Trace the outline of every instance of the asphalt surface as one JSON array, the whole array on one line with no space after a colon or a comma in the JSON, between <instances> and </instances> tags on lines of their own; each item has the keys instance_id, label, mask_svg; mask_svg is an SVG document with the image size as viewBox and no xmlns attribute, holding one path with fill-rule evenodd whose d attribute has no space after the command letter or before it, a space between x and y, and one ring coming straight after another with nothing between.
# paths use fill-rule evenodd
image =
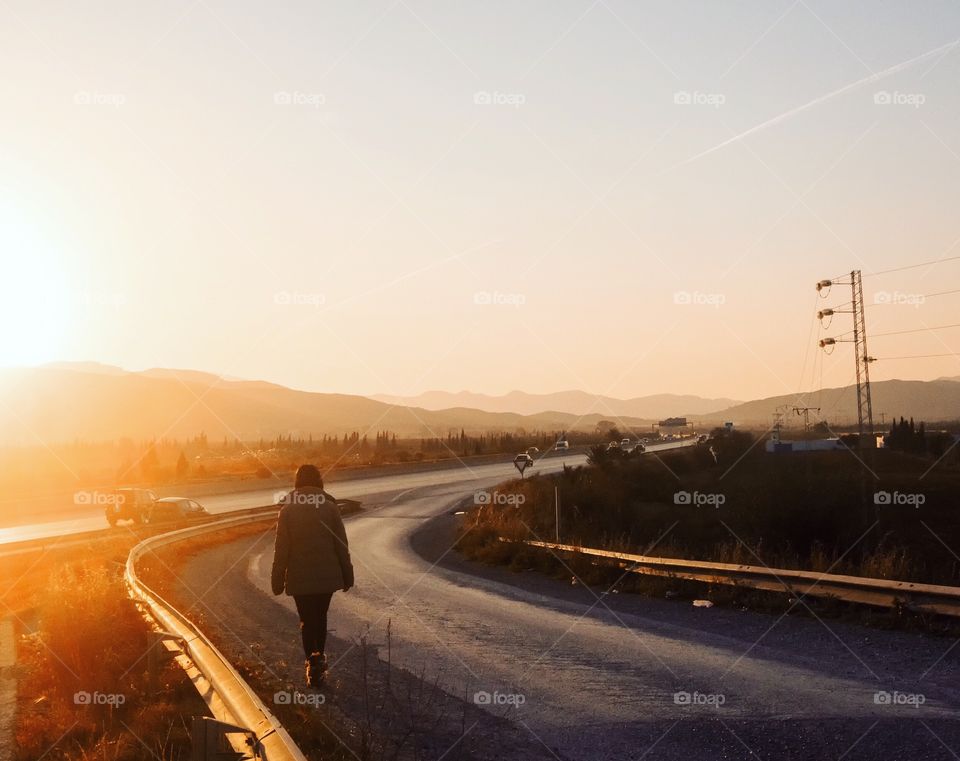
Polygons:
<instances>
[{"instance_id":1,"label":"asphalt surface","mask_svg":"<svg viewBox=\"0 0 960 761\"><path fill-rule=\"evenodd\" d=\"M336 497L347 499L388 491L401 492L429 485L438 485L463 482L464 478L495 478L500 481L515 477L517 472L511 463L469 465L453 469L440 469L384 476L365 477L361 471L352 479L335 482ZM13 542L64 536L107 528L102 506L73 506L61 515L40 522L4 527L0 527L0 545ZM234 492L197 497L198 501L212 514L222 514L237 510L276 504L278 487ZM546 472L561 466L557 463L579 465L587 461L584 454L567 455L551 455L541 460L536 467L528 469L527 473ZM192 497L189 488L181 496Z\"/></svg>"},{"instance_id":2,"label":"asphalt surface","mask_svg":"<svg viewBox=\"0 0 960 761\"><path fill-rule=\"evenodd\" d=\"M350 643L364 637L383 653L390 625L391 664L437 681L448 695L511 721L537 748L568 759L648 758L653 759L747 758L822 759L951 759L960 755L960 671L953 641L905 632L884 632L832 621L720 609L698 609L684 603L613 594L531 574L514 574L461 561L450 548L456 519L450 513L454 503L478 490L491 488L505 477L502 466L436 484L368 492L368 510L347 523L358 582L352 591L334 596L330 626L337 642ZM292 600L269 596L270 536L263 537L219 584L220 604L230 606L231 588L239 606L249 604L251 586L262 594L256 605L282 606L287 610L261 633L264 639L289 640ZM503 758L526 757L514 742L504 747ZM334 496L349 496L342 483Z\"/></svg>"}]
</instances>

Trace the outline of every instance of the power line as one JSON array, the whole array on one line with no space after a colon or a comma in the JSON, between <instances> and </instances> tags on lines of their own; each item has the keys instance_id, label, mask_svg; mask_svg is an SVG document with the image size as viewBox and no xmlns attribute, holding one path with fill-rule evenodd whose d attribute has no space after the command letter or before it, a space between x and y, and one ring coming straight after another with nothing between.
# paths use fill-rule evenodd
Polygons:
<instances>
[{"instance_id":1,"label":"power line","mask_svg":"<svg viewBox=\"0 0 960 761\"><path fill-rule=\"evenodd\" d=\"M960 327L960 323L927 327L880 333L873 334L873 337L880 337L897 335L921 332L927 332L936 330Z\"/></svg>"},{"instance_id":2,"label":"power line","mask_svg":"<svg viewBox=\"0 0 960 761\"><path fill-rule=\"evenodd\" d=\"M847 308L852 306L852 302L843 302L832 307L820 310L819 314L826 316L831 316L837 313L845 313L852 310ZM950 295L960 293L960 289L953 289L943 291L924 294L909 294L912 298L921 299L928 299L946 295ZM888 306L898 303L892 299L887 301L875 301L872 303L864 304L864 308L868 308L878 306Z\"/></svg>"},{"instance_id":3,"label":"power line","mask_svg":"<svg viewBox=\"0 0 960 761\"><path fill-rule=\"evenodd\" d=\"M925 294L909 294L912 298L925 299L934 298L940 296L960 293L960 289L953 289L950 290ZM896 303L894 300L888 300L864 305L869 308L870 307L887 305L891 305ZM847 304L840 304L841 308Z\"/></svg>"},{"instance_id":4,"label":"power line","mask_svg":"<svg viewBox=\"0 0 960 761\"><path fill-rule=\"evenodd\" d=\"M888 357L882 357L874 358L874 361L897 360L905 360L929 358L958 357L958 353L950 353L917 355L911 355Z\"/></svg>"},{"instance_id":5,"label":"power line","mask_svg":"<svg viewBox=\"0 0 960 761\"><path fill-rule=\"evenodd\" d=\"M881 271L868 273L863 276L865 277L870 277L893 273L920 267L931 266L944 262L960 260L960 255L944 258L936 260L910 265L890 269Z\"/></svg>"},{"instance_id":6,"label":"power line","mask_svg":"<svg viewBox=\"0 0 960 761\"><path fill-rule=\"evenodd\" d=\"M960 293L960 289L954 289L952 290L944 291L927 294L922 295L923 298L931 298L939 296L952 294L956 293Z\"/></svg>"}]
</instances>

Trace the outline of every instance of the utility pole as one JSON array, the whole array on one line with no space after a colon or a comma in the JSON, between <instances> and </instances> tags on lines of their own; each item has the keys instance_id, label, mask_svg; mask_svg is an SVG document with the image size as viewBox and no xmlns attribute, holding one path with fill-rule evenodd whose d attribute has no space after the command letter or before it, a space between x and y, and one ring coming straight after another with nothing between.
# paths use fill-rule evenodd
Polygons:
<instances>
[{"instance_id":1,"label":"utility pole","mask_svg":"<svg viewBox=\"0 0 960 761\"><path fill-rule=\"evenodd\" d=\"M865 429L869 429L869 436L874 437L873 413L869 375L869 364L876 360L867 353L865 314L862 284L862 274L860 270L855 270L850 273L850 282L827 280L818 281L816 288L818 292L836 285L847 284L851 286L852 300L850 310L842 309L825 309L818 312L820 320L838 313L851 313L853 318L853 339L824 338L819 341L820 348L832 347L841 342L850 342L854 343L857 386L859 448L866 448ZM875 448L875 438L870 448Z\"/></svg>"},{"instance_id":2,"label":"utility pole","mask_svg":"<svg viewBox=\"0 0 960 761\"><path fill-rule=\"evenodd\" d=\"M804 417L804 428L805 432L809 431L810 426L809 423L809 415L811 411L815 412L819 415L820 409L819 407L798 407L793 407L793 412L799 416L801 413Z\"/></svg>"}]
</instances>

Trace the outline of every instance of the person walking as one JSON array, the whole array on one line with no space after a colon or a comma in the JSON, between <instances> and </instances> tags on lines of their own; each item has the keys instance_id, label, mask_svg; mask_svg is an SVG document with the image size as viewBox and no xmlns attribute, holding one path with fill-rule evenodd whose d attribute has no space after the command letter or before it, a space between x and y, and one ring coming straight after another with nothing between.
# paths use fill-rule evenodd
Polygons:
<instances>
[{"instance_id":1,"label":"person walking","mask_svg":"<svg viewBox=\"0 0 960 761\"><path fill-rule=\"evenodd\" d=\"M286 594L293 597L299 617L302 643L305 656L306 683L309 688L318 688L323 684L327 669L325 650L328 609L334 592L351 588L354 583L354 574L345 530L339 509L334 498L324 491L322 476L315 466L306 463L296 471L294 490L282 499L276 532L274 556L271 577L272 592L276 595Z\"/></svg>"}]
</instances>

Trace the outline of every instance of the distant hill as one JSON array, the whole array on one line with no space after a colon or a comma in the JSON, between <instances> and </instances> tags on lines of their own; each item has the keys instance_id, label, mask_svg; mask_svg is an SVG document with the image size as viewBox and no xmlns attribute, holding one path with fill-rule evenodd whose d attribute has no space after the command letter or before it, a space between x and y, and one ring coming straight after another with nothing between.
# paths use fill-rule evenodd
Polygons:
<instances>
[{"instance_id":1,"label":"distant hill","mask_svg":"<svg viewBox=\"0 0 960 761\"><path fill-rule=\"evenodd\" d=\"M443 391L429 391L413 397L375 395L370 398L389 403L420 407L430 410L440 410L455 407L466 407L489 412L511 412L526 415L555 411L577 415L592 414L620 417L632 417L655 420L673 416L699 416L717 411L739 404L739 400L725 399L710 399L689 395L661 394L625 399L594 395L583 391L572 390L545 394L532 394L520 391L512 391L505 395L495 396L465 391L455 393Z\"/></svg>"},{"instance_id":2,"label":"distant hill","mask_svg":"<svg viewBox=\"0 0 960 761\"><path fill-rule=\"evenodd\" d=\"M802 396L784 395L730 405L703 413L694 411L725 401L667 394L628 400L599 399L580 391L535 395L516 392L499 397L476 394L434 392L417 397L427 404L448 406L437 409L400 405L390 399L301 391L262 381L227 380L212 374L186 370L153 369L137 373L95 363L62 363L34 368L0 369L0 445L59 443L77 440L106 441L119 439L186 438L205 432L212 440L238 437L246 441L292 434L301 436L389 430L402 437L432 437L457 432L593 430L601 419L615 420L622 429L649 430L650 421L669 416L688 416L702 428L729 420L741 425L768 427L778 406L821 406L822 416L832 423L841 424L856 421L855 387L825 389ZM899 415L935 422L960 419L960 381L943 379L929 382L892 380L872 383L875 420L879 427L882 411L889 421ZM502 409L477 409L468 402ZM517 411L503 411L502 406L514 406ZM566 409L537 409L543 405Z\"/></svg>"},{"instance_id":3,"label":"distant hill","mask_svg":"<svg viewBox=\"0 0 960 761\"><path fill-rule=\"evenodd\" d=\"M879 428L881 424L881 413L885 413L887 424L895 417L903 416L931 422L942 422L960 419L960 383L952 379L940 379L932 381L889 380L870 383L875 425ZM746 402L716 413L703 416L704 421L732 421L739 424L770 426L775 411L780 405L821 407L821 416L829 422L840 424L853 422L857 420L856 386L848 386L811 392L804 395L784 395Z\"/></svg>"},{"instance_id":4,"label":"distant hill","mask_svg":"<svg viewBox=\"0 0 960 761\"><path fill-rule=\"evenodd\" d=\"M281 434L316 435L388 430L400 436L419 437L445 436L462 428L471 433L494 431L592 429L606 415L596 414L582 416L559 412L525 415L458 408L435 410L397 406L360 396L300 391L261 381L232 381L193 371L156 370L129 372L107 366L83 364L0 370L0 444L47 444L77 440L102 441L122 438L186 438L204 432L212 439L238 437L244 440L269 439ZM625 425L646 428L650 422L620 417Z\"/></svg>"}]
</instances>

